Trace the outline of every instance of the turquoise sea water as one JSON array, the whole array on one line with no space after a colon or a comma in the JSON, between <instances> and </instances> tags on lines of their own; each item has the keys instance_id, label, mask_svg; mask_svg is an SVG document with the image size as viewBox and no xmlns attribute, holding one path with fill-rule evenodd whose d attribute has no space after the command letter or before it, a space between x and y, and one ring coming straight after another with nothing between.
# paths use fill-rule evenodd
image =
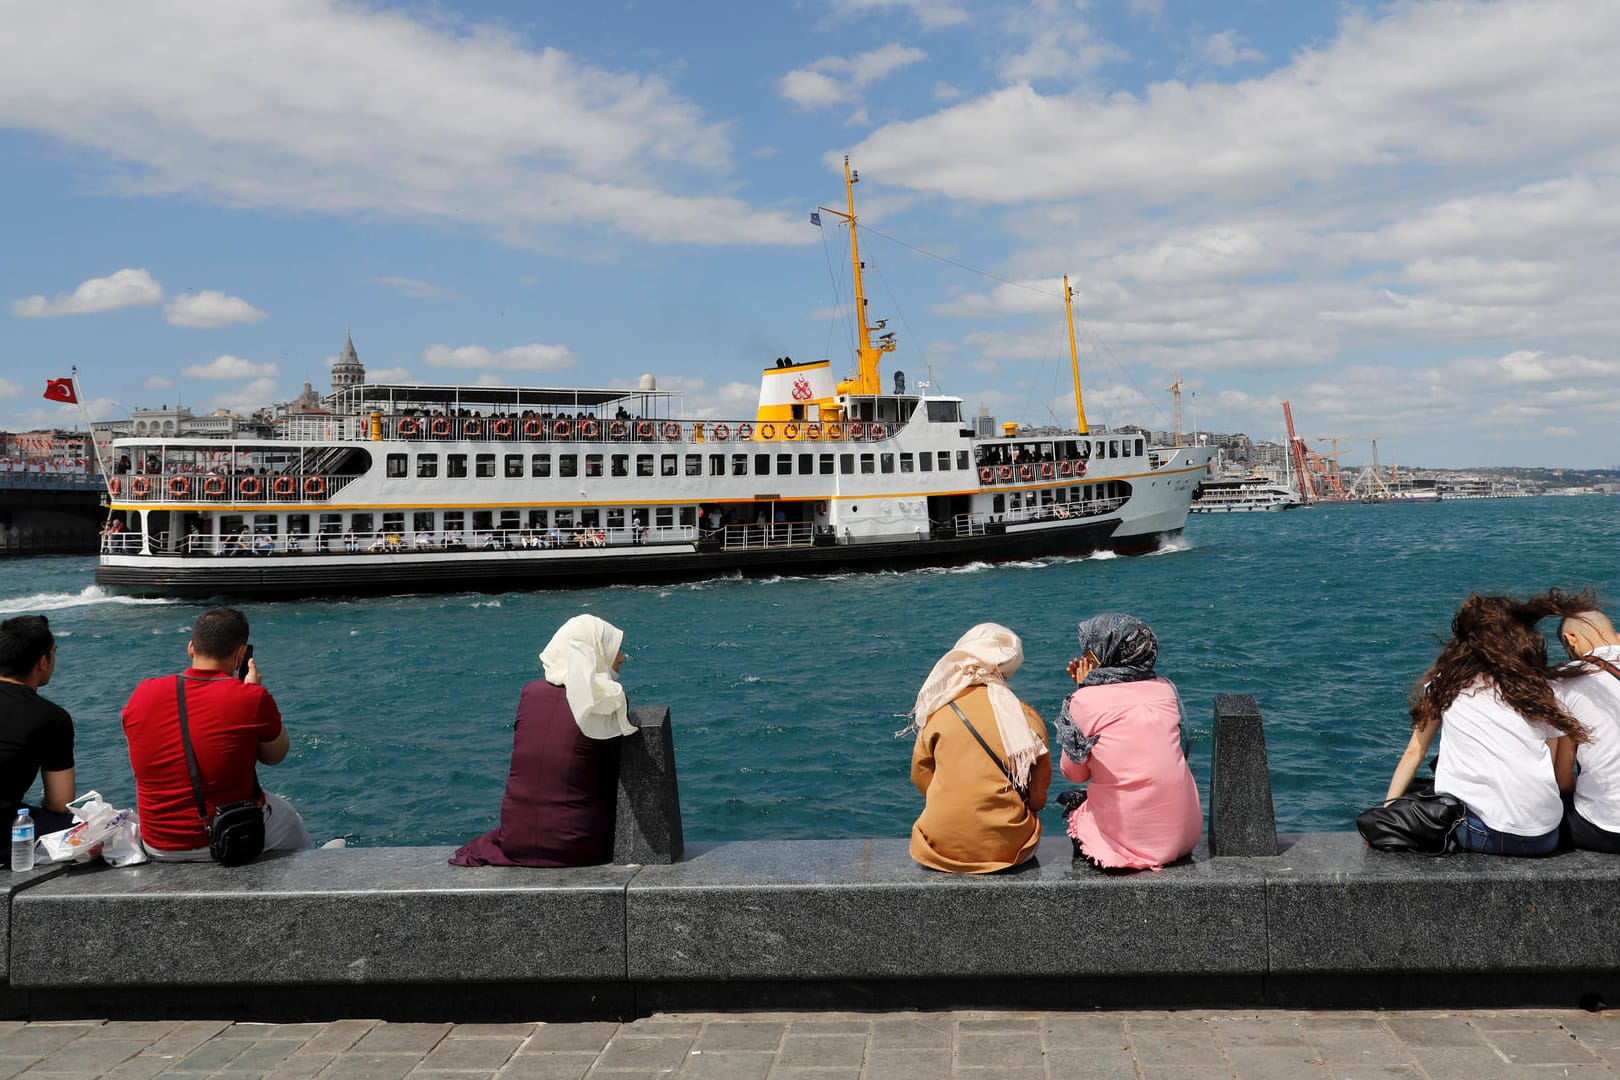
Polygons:
<instances>
[{"instance_id":1,"label":"turquoise sea water","mask_svg":"<svg viewBox=\"0 0 1620 1080\"><path fill-rule=\"evenodd\" d=\"M536 653L563 619L590 610L626 629L624 681L633 703L671 705L687 839L905 836L921 802L909 781L910 742L893 736L935 658L974 622L1002 621L1023 635L1027 661L1012 686L1050 720L1064 692L1076 621L1103 610L1127 610L1149 621L1161 639L1160 671L1178 683L1190 718L1193 768L1207 794L1211 704L1216 693L1253 693L1265 716L1279 825L1288 829L1342 829L1382 792L1407 732L1404 695L1435 654L1456 604L1471 590L1519 592L1594 584L1606 599L1620 599L1620 567L1615 558L1620 499L1570 497L1393 506L1352 506L1193 519L1174 549L1143 558L1098 557L928 571L498 595L467 594L241 605L251 618L256 655L293 735L289 761L261 775L302 809L317 840L340 835L364 845L459 843L493 825L503 786L518 688L539 673ZM97 788L119 805L133 805L133 788L117 715L136 680L182 667L190 620L206 605L112 597L92 585L92 558L42 557L0 559L0 614L47 613L60 639L58 675L45 693L71 710L77 724L79 788Z\"/></svg>"}]
</instances>

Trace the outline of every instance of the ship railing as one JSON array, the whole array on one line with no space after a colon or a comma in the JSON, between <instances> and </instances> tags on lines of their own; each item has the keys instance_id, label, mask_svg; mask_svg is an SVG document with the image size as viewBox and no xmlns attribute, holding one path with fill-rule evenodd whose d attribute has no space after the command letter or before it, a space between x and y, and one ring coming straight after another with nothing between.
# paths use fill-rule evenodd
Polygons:
<instances>
[{"instance_id":1,"label":"ship railing","mask_svg":"<svg viewBox=\"0 0 1620 1080\"><path fill-rule=\"evenodd\" d=\"M99 539L99 549L102 554L136 554L141 551L144 540L144 533L136 531L107 532L103 531Z\"/></svg>"},{"instance_id":2,"label":"ship railing","mask_svg":"<svg viewBox=\"0 0 1620 1080\"><path fill-rule=\"evenodd\" d=\"M327 416L308 416L290 417L275 426L280 438L289 441L316 442L351 441L368 438L370 427L368 416L331 415Z\"/></svg>"},{"instance_id":3,"label":"ship railing","mask_svg":"<svg viewBox=\"0 0 1620 1080\"><path fill-rule=\"evenodd\" d=\"M390 415L380 420L382 438L418 442L558 443L665 444L694 443L712 446L734 443L803 444L883 441L896 433L899 425L856 421L819 422L805 421L770 422L711 420L659 420L639 418L477 417L418 415Z\"/></svg>"},{"instance_id":4,"label":"ship railing","mask_svg":"<svg viewBox=\"0 0 1620 1080\"><path fill-rule=\"evenodd\" d=\"M1085 482L1088 463L1080 458L1038 462L1026 461L1013 463L1001 462L984 462L979 465L979 477L982 484L988 486L1053 481Z\"/></svg>"},{"instance_id":5,"label":"ship railing","mask_svg":"<svg viewBox=\"0 0 1620 1080\"><path fill-rule=\"evenodd\" d=\"M1127 496L1052 503L1035 506L1025 506L1002 514L989 516L1006 524L1021 524L1080 519L1105 515L1119 509L1127 500Z\"/></svg>"},{"instance_id":6,"label":"ship railing","mask_svg":"<svg viewBox=\"0 0 1620 1080\"><path fill-rule=\"evenodd\" d=\"M722 548L729 551L752 550L812 545L814 541L814 523L762 523L750 525L727 525L722 528Z\"/></svg>"},{"instance_id":7,"label":"ship railing","mask_svg":"<svg viewBox=\"0 0 1620 1080\"><path fill-rule=\"evenodd\" d=\"M672 527L599 529L502 529L436 532L395 530L290 532L246 531L222 535L198 532L175 537L166 532L154 536L153 552L186 556L260 557L346 554L356 555L513 550L567 550L691 543L697 536L693 526ZM101 550L110 554L134 554L142 549L140 533L104 534Z\"/></svg>"},{"instance_id":8,"label":"ship railing","mask_svg":"<svg viewBox=\"0 0 1620 1080\"><path fill-rule=\"evenodd\" d=\"M160 475L139 474L113 477L109 484L110 497L119 502L181 504L301 504L328 500L359 477L315 473L247 474L240 475L167 473Z\"/></svg>"}]
</instances>

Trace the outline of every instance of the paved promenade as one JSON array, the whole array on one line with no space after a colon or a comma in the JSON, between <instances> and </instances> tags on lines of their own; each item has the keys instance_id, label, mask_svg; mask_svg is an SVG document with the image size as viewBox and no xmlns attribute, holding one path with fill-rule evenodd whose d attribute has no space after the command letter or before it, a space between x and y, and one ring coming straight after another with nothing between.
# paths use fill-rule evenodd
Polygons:
<instances>
[{"instance_id":1,"label":"paved promenade","mask_svg":"<svg viewBox=\"0 0 1620 1080\"><path fill-rule=\"evenodd\" d=\"M509 1077L518 1080L634 1080L675 1077L721 1080L879 1080L1103 1078L1302 1080L1306 1078L1510 1078L1620 1077L1620 1015L1551 1010L1516 1011L1352 1012L1243 1011L1231 1012L756 1014L661 1015L631 1023L451 1025L356 1021L287 1025L187 1021L0 1023L0 1080L13 1077L148 1079L153 1077L300 1080Z\"/></svg>"}]
</instances>

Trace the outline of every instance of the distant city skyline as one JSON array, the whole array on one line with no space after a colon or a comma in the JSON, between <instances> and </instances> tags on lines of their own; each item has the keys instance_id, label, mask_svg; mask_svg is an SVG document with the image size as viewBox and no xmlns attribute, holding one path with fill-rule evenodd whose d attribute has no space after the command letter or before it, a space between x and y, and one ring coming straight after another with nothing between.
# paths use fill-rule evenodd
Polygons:
<instances>
[{"instance_id":1,"label":"distant city skyline","mask_svg":"<svg viewBox=\"0 0 1620 1080\"><path fill-rule=\"evenodd\" d=\"M1375 435L1388 457L1443 467L1503 465L1604 468L1620 463L1620 315L1610 295L1620 264L1620 5L1606 0L1416 0L1393 4L1251 0L811 0L793 5L467 2L288 0L261 7L179 0L146 9L58 0L12 9L0 47L0 187L8 210L0 272L0 428L82 425L77 409L41 400L44 382L75 366L96 420L164 403L243 411L328 385L347 331L373 380L625 385L650 372L700 416L751 414L761 370L783 354L851 367L847 233L815 206L842 206L842 155L854 164L871 314L899 336L884 366L1012 422L1062 425L1073 416L1060 279L1074 283L1087 411L1093 422L1172 428L1169 383L1179 371L1190 425L1278 440L1286 398L1306 438Z\"/></svg>"}]
</instances>

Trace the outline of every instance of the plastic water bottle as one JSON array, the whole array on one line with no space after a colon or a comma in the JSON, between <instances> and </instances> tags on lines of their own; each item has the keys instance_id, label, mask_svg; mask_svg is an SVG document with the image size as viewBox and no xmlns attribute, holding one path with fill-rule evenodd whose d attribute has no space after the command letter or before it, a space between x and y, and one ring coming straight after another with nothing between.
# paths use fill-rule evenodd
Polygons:
<instances>
[{"instance_id":1,"label":"plastic water bottle","mask_svg":"<svg viewBox=\"0 0 1620 1080\"><path fill-rule=\"evenodd\" d=\"M11 869L18 872L31 871L35 865L35 825L28 808L23 807L11 825Z\"/></svg>"}]
</instances>

